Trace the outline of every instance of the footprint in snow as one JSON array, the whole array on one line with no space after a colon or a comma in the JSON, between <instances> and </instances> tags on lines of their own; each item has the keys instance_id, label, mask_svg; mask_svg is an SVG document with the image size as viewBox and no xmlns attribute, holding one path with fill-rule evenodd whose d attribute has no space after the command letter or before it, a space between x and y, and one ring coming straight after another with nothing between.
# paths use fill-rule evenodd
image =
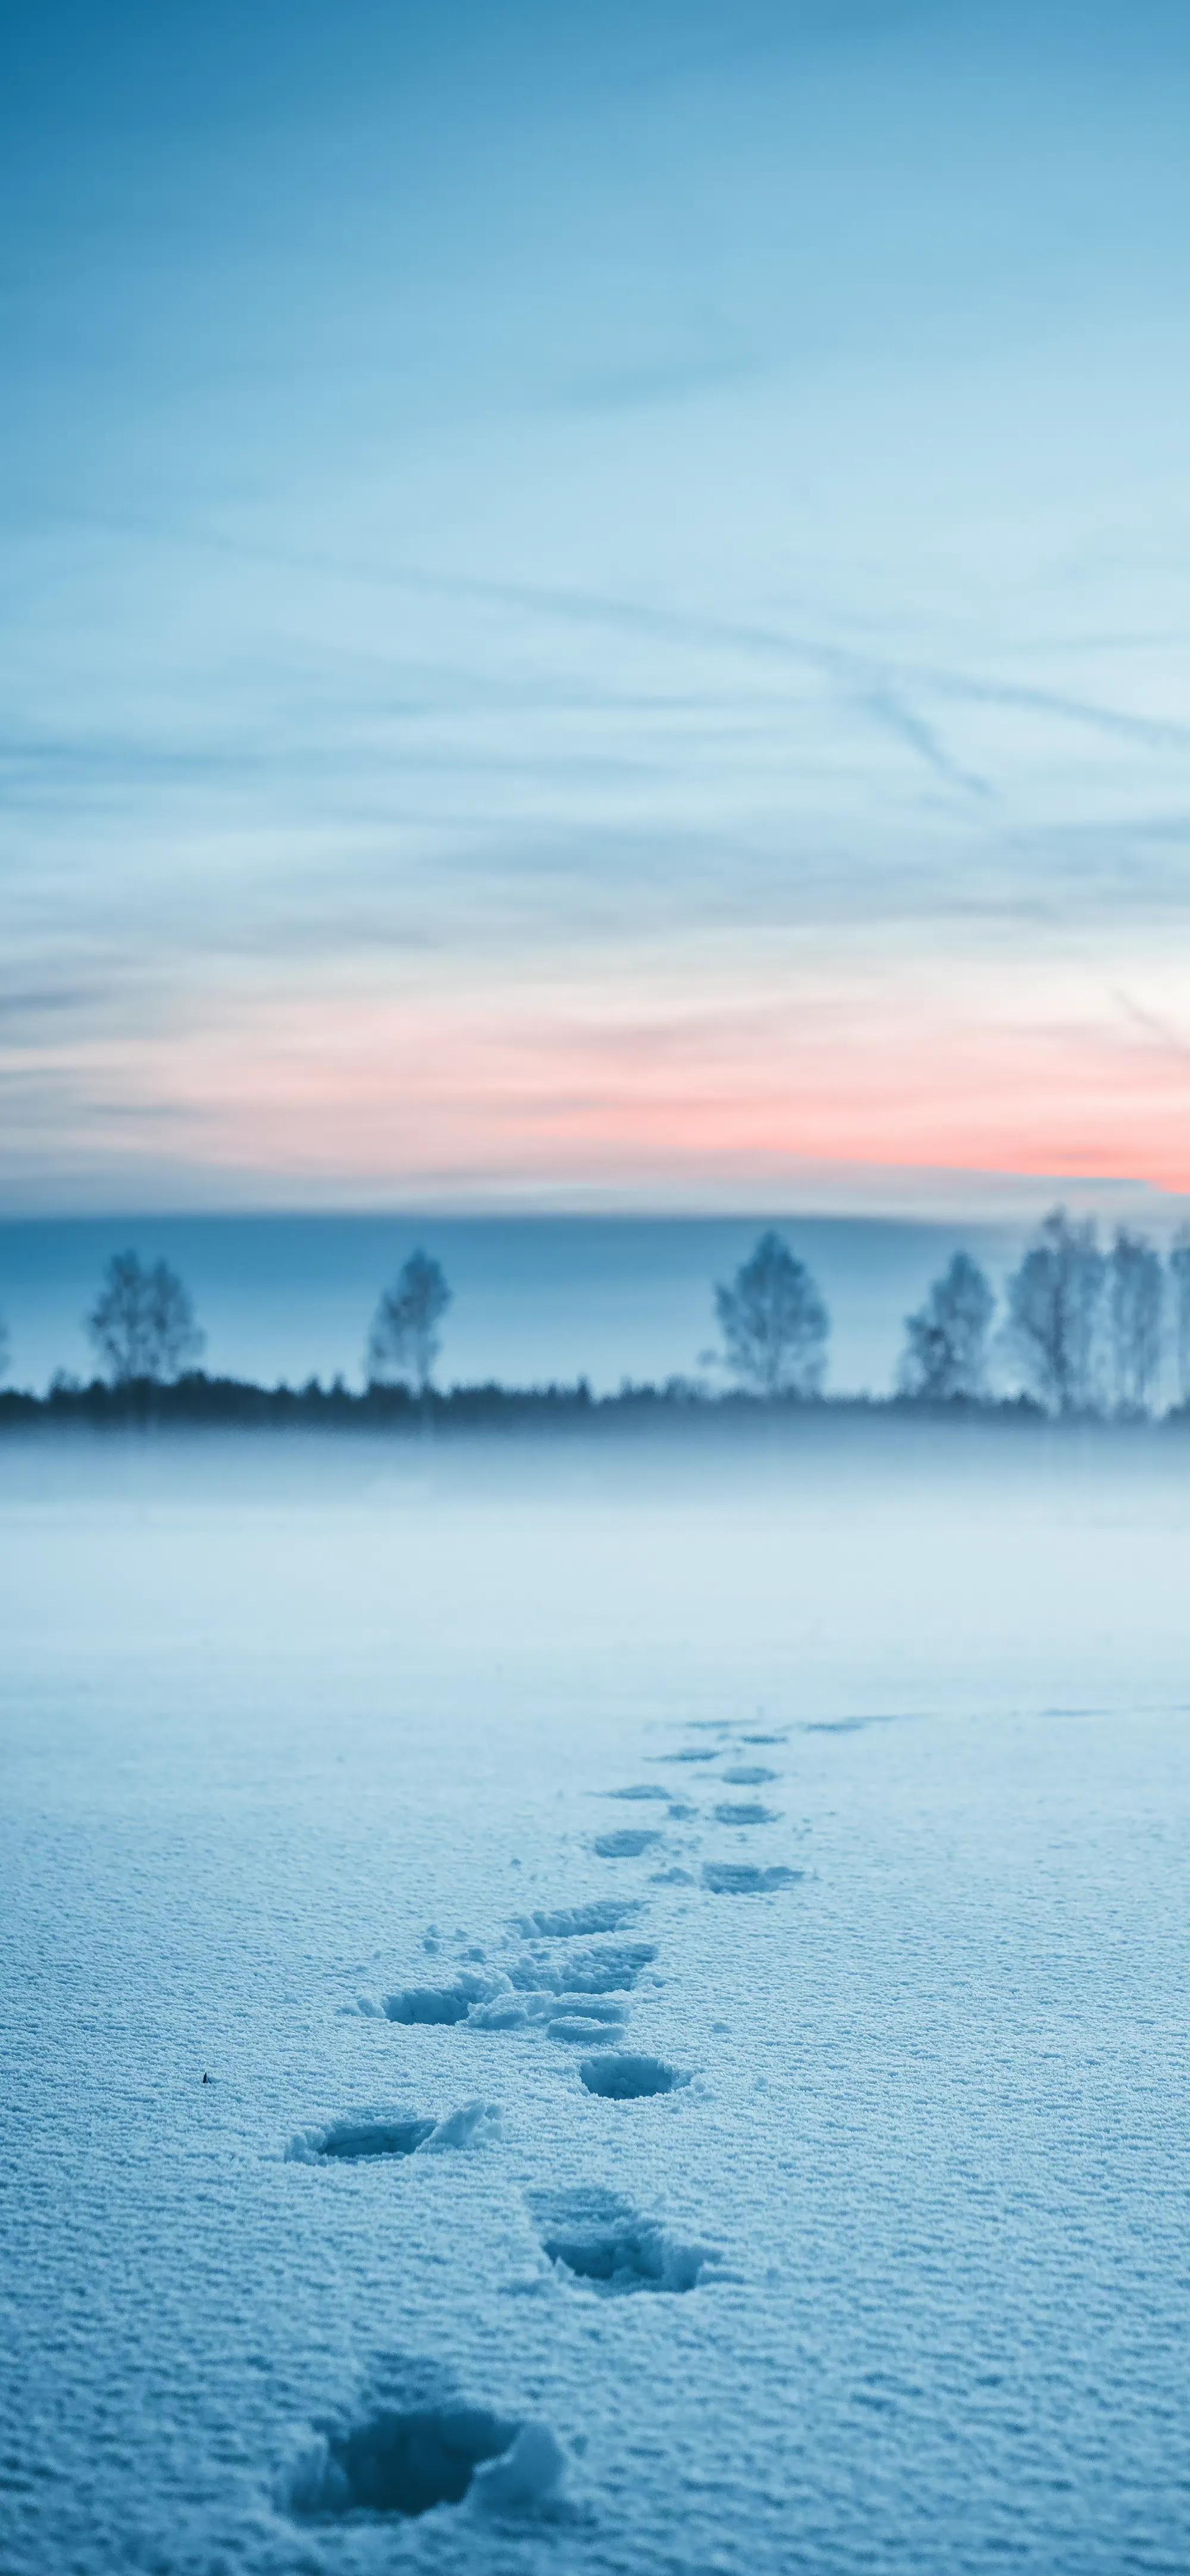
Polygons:
<instances>
[{"instance_id":1,"label":"footprint in snow","mask_svg":"<svg viewBox=\"0 0 1190 2576\"><path fill-rule=\"evenodd\" d=\"M670 1794L663 1784L633 1784L632 1785L599 1794L613 1800L628 1802L650 1802L665 1801Z\"/></svg>"},{"instance_id":2,"label":"footprint in snow","mask_svg":"<svg viewBox=\"0 0 1190 2576\"><path fill-rule=\"evenodd\" d=\"M717 1804L713 1811L715 1820L724 1825L746 1827L773 1823L780 1820L778 1812L766 1806L757 1799L735 1802L725 1801Z\"/></svg>"},{"instance_id":3,"label":"footprint in snow","mask_svg":"<svg viewBox=\"0 0 1190 2576\"><path fill-rule=\"evenodd\" d=\"M767 1894L790 1887L804 1878L805 1872L777 1865L766 1868L743 1863L727 1862L707 1862L702 1867L702 1883L710 1892L741 1896Z\"/></svg>"},{"instance_id":4,"label":"footprint in snow","mask_svg":"<svg viewBox=\"0 0 1190 2576\"><path fill-rule=\"evenodd\" d=\"M805 1722L800 1730L804 1733L839 1735L854 1734L872 1727L896 1723L896 1717L885 1715L854 1715L832 1720Z\"/></svg>"},{"instance_id":5,"label":"footprint in snow","mask_svg":"<svg viewBox=\"0 0 1190 2576\"><path fill-rule=\"evenodd\" d=\"M647 1941L607 1940L576 1944L568 1940L565 1947L531 1950L512 1962L508 1971L462 1976L451 1986L402 1988L386 1996L380 2006L361 1997L359 2010L408 2027L452 2027L475 2033L521 2032L540 2025L556 2038L588 2040L599 2036L602 2024L622 2026L630 2009L625 1999L657 1956L656 1944Z\"/></svg>"},{"instance_id":6,"label":"footprint in snow","mask_svg":"<svg viewBox=\"0 0 1190 2576\"><path fill-rule=\"evenodd\" d=\"M572 1993L545 1990L501 1995L475 2008L466 2026L472 2031L485 2032L542 2030L554 2039L590 2041L615 2037L629 2018L631 2007L621 1996L595 1996L579 1991Z\"/></svg>"},{"instance_id":7,"label":"footprint in snow","mask_svg":"<svg viewBox=\"0 0 1190 2576\"><path fill-rule=\"evenodd\" d=\"M504 2417L459 2395L452 2376L433 2363L394 2357L387 2362L371 2403L356 2416L331 2422L313 2432L277 2482L277 2502L296 2520L326 2523L360 2515L412 2519L468 2499L471 2508L505 2515L548 2505L564 2474L565 2460L556 2439L545 2425Z\"/></svg>"},{"instance_id":8,"label":"footprint in snow","mask_svg":"<svg viewBox=\"0 0 1190 2576\"><path fill-rule=\"evenodd\" d=\"M361 2115L298 2132L286 2150L286 2160L307 2163L399 2158L413 2155L432 2134L436 2123L430 2118L402 2118Z\"/></svg>"},{"instance_id":9,"label":"footprint in snow","mask_svg":"<svg viewBox=\"0 0 1190 2576\"><path fill-rule=\"evenodd\" d=\"M662 1840L658 1830L624 1828L594 1837L592 1847L595 1854L604 1859L637 1858Z\"/></svg>"},{"instance_id":10,"label":"footprint in snow","mask_svg":"<svg viewBox=\"0 0 1190 2576\"><path fill-rule=\"evenodd\" d=\"M575 2010L557 2010L544 2024L546 2035L559 2042L590 2045L616 2036L630 2018L630 2007L610 2002L594 2005L589 2001L578 2001Z\"/></svg>"},{"instance_id":11,"label":"footprint in snow","mask_svg":"<svg viewBox=\"0 0 1190 2576\"><path fill-rule=\"evenodd\" d=\"M721 2259L709 2246L681 2241L658 2220L642 2217L625 2199L601 2187L588 2185L567 2190L531 2192L528 2203L538 2227L543 2252L563 2277L580 2283L604 2297L644 2292L684 2294L695 2288L706 2270Z\"/></svg>"},{"instance_id":12,"label":"footprint in snow","mask_svg":"<svg viewBox=\"0 0 1190 2576\"><path fill-rule=\"evenodd\" d=\"M620 1941L575 1948L556 1958L532 1953L513 1963L508 1975L514 1988L523 1991L579 1992L594 1995L628 1991L636 1986L643 1971L657 1960L657 1945L646 1941Z\"/></svg>"},{"instance_id":13,"label":"footprint in snow","mask_svg":"<svg viewBox=\"0 0 1190 2576\"><path fill-rule=\"evenodd\" d=\"M463 1975L451 1986L411 1986L396 1990L385 1997L379 2009L384 2018L401 2025L450 2026L465 2022L474 2006L491 1994L491 1982L474 1975ZM377 2008L361 1998L361 2011L375 2015Z\"/></svg>"},{"instance_id":14,"label":"footprint in snow","mask_svg":"<svg viewBox=\"0 0 1190 2576\"><path fill-rule=\"evenodd\" d=\"M537 1911L517 1918L517 1927L525 1938L535 1937L556 1941L620 1930L637 1918L644 1909L640 1899L601 1899L567 1908Z\"/></svg>"},{"instance_id":15,"label":"footprint in snow","mask_svg":"<svg viewBox=\"0 0 1190 2576\"><path fill-rule=\"evenodd\" d=\"M441 2120L398 2113L364 2112L297 2133L286 2150L286 2160L306 2163L361 2162L405 2158L418 2153L467 2147L499 2134L500 2116L497 2106L475 2100Z\"/></svg>"},{"instance_id":16,"label":"footprint in snow","mask_svg":"<svg viewBox=\"0 0 1190 2576\"><path fill-rule=\"evenodd\" d=\"M735 1786L761 1786L775 1780L781 1776L771 1768L758 1764L741 1764L725 1769L720 1776L724 1783Z\"/></svg>"},{"instance_id":17,"label":"footprint in snow","mask_svg":"<svg viewBox=\"0 0 1190 2576\"><path fill-rule=\"evenodd\" d=\"M581 2062L579 2073L587 2092L611 2101L621 2102L671 2093L689 2084L691 2078L657 2057L616 2052L591 2056Z\"/></svg>"}]
</instances>

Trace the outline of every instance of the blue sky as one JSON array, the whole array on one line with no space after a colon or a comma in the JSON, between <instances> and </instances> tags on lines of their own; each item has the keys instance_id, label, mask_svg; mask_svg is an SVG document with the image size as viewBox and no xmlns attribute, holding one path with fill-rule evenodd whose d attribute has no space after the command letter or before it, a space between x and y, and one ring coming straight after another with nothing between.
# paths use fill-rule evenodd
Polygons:
<instances>
[{"instance_id":1,"label":"blue sky","mask_svg":"<svg viewBox=\"0 0 1190 2576\"><path fill-rule=\"evenodd\" d=\"M1173 7L693 6L103 6L8 9L0 179L7 392L0 438L0 639L5 681L0 998L0 1201L7 1210L261 1205L987 1207L1054 1182L1190 1189L1187 512L1190 20Z\"/></svg>"}]
</instances>

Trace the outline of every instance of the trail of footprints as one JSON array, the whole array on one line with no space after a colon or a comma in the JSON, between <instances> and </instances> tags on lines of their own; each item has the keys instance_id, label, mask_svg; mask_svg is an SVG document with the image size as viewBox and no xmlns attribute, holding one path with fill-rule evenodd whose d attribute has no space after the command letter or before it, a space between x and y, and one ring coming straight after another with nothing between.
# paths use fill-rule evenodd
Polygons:
<instances>
[{"instance_id":1,"label":"trail of footprints","mask_svg":"<svg viewBox=\"0 0 1190 2576\"><path fill-rule=\"evenodd\" d=\"M441 2364L392 2354L376 2367L368 2405L350 2422L329 2424L312 2434L279 2480L277 2501L298 2521L333 2522L354 2515L411 2517L467 2499L473 2512L558 2514L566 2460L550 2429L468 2402ZM524 1946L500 1969L473 1945L452 1981L409 1985L359 2003L360 2012L405 2027L455 2028L469 2034L529 2033L576 2050L578 2078L587 2095L614 2107L683 2092L692 2073L623 2044L635 1994L658 1960L658 1944L642 1935L649 1903L641 1896L616 1894L516 1917L513 1936ZM525 2206L556 2282L594 2297L690 2293L713 2274L723 2258L715 2247L685 2240L602 2184L579 2182L570 2187L528 2191ZM362 2111L301 2132L286 2149L289 2160L315 2166L422 2158L500 2138L498 2108L475 2098L442 2118L403 2110ZM757 1794L780 1776L766 1761L726 1759L735 1729L715 1725L716 1743L687 1745L653 1758L662 1766L720 1765L714 1786L754 1794L720 1797L708 1812L724 1828L750 1829L779 1823L780 1815ZM768 1896L796 1884L804 1871L727 1857L703 1860L698 1876L680 1863L651 1871L653 1884L700 1885L709 1896ZM588 1846L595 1859L612 1864L663 1856L666 1828L660 1823L595 1831ZM702 1812L661 1782L640 1782L602 1792L610 1801L665 1809L665 1824L690 1825ZM786 1735L753 1733L738 1738L747 1749L781 1745ZM423 1939L428 1956L438 1953L442 1938L432 1926Z\"/></svg>"}]
</instances>

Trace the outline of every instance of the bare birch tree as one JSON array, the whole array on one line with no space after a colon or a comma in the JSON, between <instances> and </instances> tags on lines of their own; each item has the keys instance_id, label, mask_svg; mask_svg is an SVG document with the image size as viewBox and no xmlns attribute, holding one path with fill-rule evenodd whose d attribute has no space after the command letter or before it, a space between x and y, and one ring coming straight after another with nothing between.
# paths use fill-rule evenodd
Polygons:
<instances>
[{"instance_id":1,"label":"bare birch tree","mask_svg":"<svg viewBox=\"0 0 1190 2576\"><path fill-rule=\"evenodd\" d=\"M395 1380L410 1383L424 1402L429 1392L441 1344L438 1328L452 1301L452 1293L439 1263L419 1249L408 1257L394 1286L381 1296L372 1327L365 1361L369 1384L381 1384Z\"/></svg>"},{"instance_id":2,"label":"bare birch tree","mask_svg":"<svg viewBox=\"0 0 1190 2576\"><path fill-rule=\"evenodd\" d=\"M1126 1413L1146 1412L1157 1390L1161 1372L1165 1280L1160 1255L1144 1237L1121 1227L1116 1234L1108 1261L1108 1305L1111 1343L1113 1395L1117 1409Z\"/></svg>"},{"instance_id":3,"label":"bare birch tree","mask_svg":"<svg viewBox=\"0 0 1190 2576\"><path fill-rule=\"evenodd\" d=\"M790 1394L809 1396L819 1391L824 1371L830 1319L810 1272L773 1230L762 1235L749 1259L737 1272L732 1283L715 1288L715 1311L725 1344L727 1364L740 1380L769 1399Z\"/></svg>"},{"instance_id":4,"label":"bare birch tree","mask_svg":"<svg viewBox=\"0 0 1190 2576\"><path fill-rule=\"evenodd\" d=\"M1061 1207L1048 1216L1008 1284L1008 1337L1043 1402L1063 1416L1094 1409L1099 1398L1101 1313L1106 1265L1093 1221L1073 1222Z\"/></svg>"},{"instance_id":5,"label":"bare birch tree","mask_svg":"<svg viewBox=\"0 0 1190 2576\"><path fill-rule=\"evenodd\" d=\"M97 1303L87 1319L87 1331L103 1368L114 1385L170 1383L198 1360L205 1345L205 1337L196 1324L190 1295L178 1276L162 1259L148 1269L132 1251L111 1258Z\"/></svg>"},{"instance_id":6,"label":"bare birch tree","mask_svg":"<svg viewBox=\"0 0 1190 2576\"><path fill-rule=\"evenodd\" d=\"M900 1369L901 1390L917 1400L937 1402L959 1399L978 1400L986 1390L988 1336L996 1299L981 1268L964 1252L955 1254L946 1272L932 1284L924 1306L906 1319L906 1346Z\"/></svg>"},{"instance_id":7,"label":"bare birch tree","mask_svg":"<svg viewBox=\"0 0 1190 2576\"><path fill-rule=\"evenodd\" d=\"M1182 1406L1190 1406L1190 1225L1181 1228L1170 1250L1169 1265L1173 1299L1173 1344L1178 1400Z\"/></svg>"}]
</instances>

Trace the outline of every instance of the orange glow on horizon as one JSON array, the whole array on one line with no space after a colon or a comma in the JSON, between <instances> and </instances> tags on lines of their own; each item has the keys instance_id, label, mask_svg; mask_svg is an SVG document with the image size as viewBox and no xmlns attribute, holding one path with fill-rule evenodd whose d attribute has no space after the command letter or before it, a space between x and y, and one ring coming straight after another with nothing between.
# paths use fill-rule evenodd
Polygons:
<instances>
[{"instance_id":1,"label":"orange glow on horizon","mask_svg":"<svg viewBox=\"0 0 1190 2576\"><path fill-rule=\"evenodd\" d=\"M206 1180L258 1175L269 1190L504 1196L592 1191L641 1200L752 1190L757 1198L815 1172L923 1172L1143 1183L1170 1193L1190 1192L1190 1057L1128 1025L1072 1027L1040 1015L1014 1027L881 991L802 1009L784 1001L628 1021L565 1001L549 1012L514 997L501 1009L484 1000L341 1003L311 996L242 1010L235 1025L201 1027L59 1067L60 1162L69 1154L69 1090L104 1093L106 1156L126 1172L163 1144Z\"/></svg>"}]
</instances>

